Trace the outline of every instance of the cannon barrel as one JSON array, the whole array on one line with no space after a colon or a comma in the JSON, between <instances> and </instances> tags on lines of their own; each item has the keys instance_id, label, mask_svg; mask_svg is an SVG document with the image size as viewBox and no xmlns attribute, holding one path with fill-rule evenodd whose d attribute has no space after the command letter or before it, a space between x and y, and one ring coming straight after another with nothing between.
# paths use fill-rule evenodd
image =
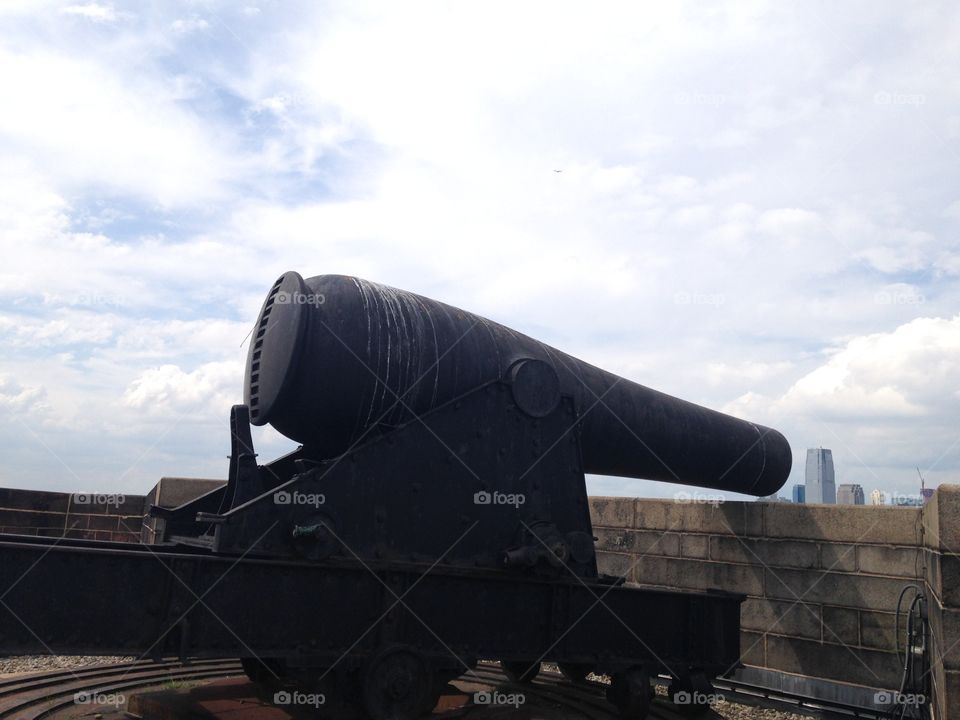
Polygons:
<instances>
[{"instance_id":1,"label":"cannon barrel","mask_svg":"<svg viewBox=\"0 0 960 720\"><path fill-rule=\"evenodd\" d=\"M785 483L791 467L791 448L780 432L667 395L609 373L499 324L426 297L352 277L329 274L305 279L291 270L277 280L265 300L251 338L245 378L245 398L254 425L269 424L322 459L338 456L377 430L403 424L488 382L507 377L519 361L534 359L546 363L555 371L544 376L544 383L559 383L559 392L573 398L579 421L581 454L584 472L682 483L761 496L772 494Z\"/></svg>"}]
</instances>

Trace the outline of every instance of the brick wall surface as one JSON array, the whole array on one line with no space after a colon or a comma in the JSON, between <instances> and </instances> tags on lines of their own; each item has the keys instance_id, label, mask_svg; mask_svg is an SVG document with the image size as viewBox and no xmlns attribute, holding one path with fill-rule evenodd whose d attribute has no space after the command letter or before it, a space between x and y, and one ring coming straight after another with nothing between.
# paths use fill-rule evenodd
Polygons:
<instances>
[{"instance_id":1,"label":"brick wall surface","mask_svg":"<svg viewBox=\"0 0 960 720\"><path fill-rule=\"evenodd\" d=\"M927 508L818 505L746 502L705 503L602 497L590 498L600 571L623 576L637 585L694 590L715 588L747 594L742 610L742 657L744 664L833 681L886 689L899 688L901 669L895 653L894 612L899 593L909 582L926 586L931 600L931 630L934 660L931 676L938 717L960 718L955 704L960 685L960 563L960 487L942 487Z\"/></svg>"},{"instance_id":2,"label":"brick wall surface","mask_svg":"<svg viewBox=\"0 0 960 720\"><path fill-rule=\"evenodd\" d=\"M222 485L225 481L194 478L163 478L145 495L97 494L88 495L9 488L0 488L0 533L7 533L124 542L153 542L154 519L145 519L145 514L152 503L167 507L175 507Z\"/></svg>"},{"instance_id":3,"label":"brick wall surface","mask_svg":"<svg viewBox=\"0 0 960 720\"><path fill-rule=\"evenodd\" d=\"M144 510L144 495L88 495L4 488L0 488L0 533L9 533L42 536L128 542L139 542Z\"/></svg>"}]
</instances>

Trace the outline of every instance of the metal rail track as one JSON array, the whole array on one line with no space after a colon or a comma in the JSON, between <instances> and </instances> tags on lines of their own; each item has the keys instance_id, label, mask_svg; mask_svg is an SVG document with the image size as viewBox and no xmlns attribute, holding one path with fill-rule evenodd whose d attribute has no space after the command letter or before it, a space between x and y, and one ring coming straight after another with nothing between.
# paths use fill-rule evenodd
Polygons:
<instances>
[{"instance_id":1,"label":"metal rail track","mask_svg":"<svg viewBox=\"0 0 960 720\"><path fill-rule=\"evenodd\" d=\"M205 660L186 665L176 661L157 662L141 661L40 672L13 676L0 680L0 720L43 720L74 704L76 693L125 694L132 690L159 686L172 681L208 680L243 675L243 670L237 660ZM486 689L507 685L544 704L590 720L613 720L619 716L605 698L606 685L595 681L571 682L558 672L542 671L534 683L514 685L508 681L497 663L481 662L473 672L464 675L455 682L475 684ZM715 682L716 688L730 701L801 714L849 717L879 720L884 714L832 701L827 701L725 679ZM651 703L650 716L659 720L687 720L687 716L660 695ZM469 715L483 711L483 706L476 706L465 711Z\"/></svg>"},{"instance_id":2,"label":"metal rail track","mask_svg":"<svg viewBox=\"0 0 960 720\"><path fill-rule=\"evenodd\" d=\"M620 716L613 706L605 700L606 686L601 683L584 682L580 683L572 683L559 673L542 671L534 682L527 684L511 685L525 694L578 713L589 720L619 720ZM509 684L498 664L481 662L474 672L466 674L457 680L474 681L496 685ZM655 699L651 706L649 717L664 720L686 720L667 703Z\"/></svg>"},{"instance_id":3,"label":"metal rail track","mask_svg":"<svg viewBox=\"0 0 960 720\"><path fill-rule=\"evenodd\" d=\"M820 699L801 694L778 690L725 678L720 678L713 683L718 692L731 702L805 715L845 718L862 718L866 720L884 720L888 717L886 713L836 701ZM549 695L559 695L586 703L607 713L601 717L618 717L605 700L606 685L600 682L588 681L572 683L559 673L542 670L534 684L517 686L533 694L537 692L544 693L543 685L550 686ZM678 710L664 696L658 696L652 701L650 715L668 720L688 720L689 716ZM498 665L494 663L480 662L474 675L484 680L499 678L501 683L506 682ZM666 684L666 680L659 678L660 684Z\"/></svg>"},{"instance_id":4,"label":"metal rail track","mask_svg":"<svg viewBox=\"0 0 960 720\"><path fill-rule=\"evenodd\" d=\"M791 710L799 714L808 714L827 715L852 718L862 718L866 720L882 720L889 717L888 713L882 711L832 700L817 698L803 694L769 688L725 678L721 678L713 683L717 690L721 692L729 699L735 702L773 708L781 710Z\"/></svg>"},{"instance_id":5,"label":"metal rail track","mask_svg":"<svg viewBox=\"0 0 960 720\"><path fill-rule=\"evenodd\" d=\"M18 675L0 680L0 720L40 720L74 704L76 693L95 693L103 695L125 693L130 690L162 685L167 682L211 679L241 675L243 671L238 661L199 661L186 665L176 662L162 662L142 661Z\"/></svg>"},{"instance_id":6,"label":"metal rail track","mask_svg":"<svg viewBox=\"0 0 960 720\"><path fill-rule=\"evenodd\" d=\"M85 692L106 695L159 686L171 681L207 680L244 675L239 662L210 660L184 665L177 661L160 662L143 661L47 671L13 676L0 680L0 720L44 720L75 704L75 694ZM560 674L545 674L537 683L515 687L526 695L589 720L613 720L618 717L613 708L603 700L603 685L596 688L572 686ZM498 665L489 664L460 679L473 682L487 689L509 684ZM676 716L667 715L663 720L676 720ZM483 710L480 706L471 710Z\"/></svg>"}]
</instances>

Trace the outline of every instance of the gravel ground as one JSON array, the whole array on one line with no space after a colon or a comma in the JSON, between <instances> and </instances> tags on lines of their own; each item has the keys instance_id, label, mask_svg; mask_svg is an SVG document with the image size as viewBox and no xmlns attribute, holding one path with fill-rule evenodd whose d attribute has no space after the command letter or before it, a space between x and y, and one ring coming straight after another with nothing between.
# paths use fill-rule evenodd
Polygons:
<instances>
[{"instance_id":1,"label":"gravel ground","mask_svg":"<svg viewBox=\"0 0 960 720\"><path fill-rule=\"evenodd\" d=\"M718 715L725 720L810 720L810 715L804 715L786 710L776 710L718 699L709 704L713 714L705 715L704 718L714 718ZM589 679L596 682L609 683L611 679L604 675L597 675L591 672ZM559 672L560 668L551 663L543 663L544 669L553 672ZM667 688L659 684L656 689L657 694L665 698L667 694Z\"/></svg>"},{"instance_id":2,"label":"gravel ground","mask_svg":"<svg viewBox=\"0 0 960 720\"><path fill-rule=\"evenodd\" d=\"M719 701L711 705L712 710L726 720L810 720L810 716L784 711L751 706L725 701Z\"/></svg>"},{"instance_id":3,"label":"gravel ground","mask_svg":"<svg viewBox=\"0 0 960 720\"><path fill-rule=\"evenodd\" d=\"M0 658L0 674L4 675L34 672L57 669L86 667L91 665L108 664L133 661L136 657L92 656L17 656Z\"/></svg>"},{"instance_id":4,"label":"gravel ground","mask_svg":"<svg viewBox=\"0 0 960 720\"><path fill-rule=\"evenodd\" d=\"M710 703L713 712L726 720L811 720L810 715L799 714L784 710L777 710L723 700L719 698ZM666 697L668 689L664 686L658 685L656 689L657 694ZM718 695L722 696L722 693L718 691ZM704 717L715 717L714 715Z\"/></svg>"},{"instance_id":5,"label":"gravel ground","mask_svg":"<svg viewBox=\"0 0 960 720\"><path fill-rule=\"evenodd\" d=\"M7 675L57 669L87 667L100 664L110 664L134 661L136 657L102 656L48 656L20 656L0 658L0 675ZM810 716L794 713L751 706L720 700L711 704L712 710L724 720L810 720ZM603 682L610 682L605 676L591 675L591 679ZM555 665L545 663L544 668L550 671L558 671ZM665 695L667 690L662 686L657 688L657 694Z\"/></svg>"},{"instance_id":6,"label":"gravel ground","mask_svg":"<svg viewBox=\"0 0 960 720\"><path fill-rule=\"evenodd\" d=\"M711 708L715 715L703 716L709 718L719 716L725 720L811 720L810 715L799 714L788 711L765 708L717 699L711 703ZM590 674L589 679L609 684L609 677ZM666 686L658 685L656 689L656 694L666 698L667 692ZM555 665L545 663L544 668L551 671L560 671Z\"/></svg>"}]
</instances>

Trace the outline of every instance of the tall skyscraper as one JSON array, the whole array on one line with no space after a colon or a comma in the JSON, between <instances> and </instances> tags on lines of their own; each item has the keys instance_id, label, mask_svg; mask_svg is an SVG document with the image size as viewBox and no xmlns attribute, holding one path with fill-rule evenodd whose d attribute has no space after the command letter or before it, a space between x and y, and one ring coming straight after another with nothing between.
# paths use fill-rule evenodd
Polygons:
<instances>
[{"instance_id":1,"label":"tall skyscraper","mask_svg":"<svg viewBox=\"0 0 960 720\"><path fill-rule=\"evenodd\" d=\"M865 502L864 492L861 485L857 484L842 484L837 487L836 499L838 504L859 505L863 505Z\"/></svg>"},{"instance_id":2,"label":"tall skyscraper","mask_svg":"<svg viewBox=\"0 0 960 720\"><path fill-rule=\"evenodd\" d=\"M795 484L792 489L792 501L795 503L806 503L805 492L805 486L802 484Z\"/></svg>"},{"instance_id":3,"label":"tall skyscraper","mask_svg":"<svg viewBox=\"0 0 960 720\"><path fill-rule=\"evenodd\" d=\"M871 504L877 506L881 506L886 504L886 496L884 492L879 489L874 489L871 494Z\"/></svg>"},{"instance_id":4,"label":"tall skyscraper","mask_svg":"<svg viewBox=\"0 0 960 720\"><path fill-rule=\"evenodd\" d=\"M805 471L806 503L836 504L836 494L834 468L831 449L813 448L807 450L806 467Z\"/></svg>"}]
</instances>

